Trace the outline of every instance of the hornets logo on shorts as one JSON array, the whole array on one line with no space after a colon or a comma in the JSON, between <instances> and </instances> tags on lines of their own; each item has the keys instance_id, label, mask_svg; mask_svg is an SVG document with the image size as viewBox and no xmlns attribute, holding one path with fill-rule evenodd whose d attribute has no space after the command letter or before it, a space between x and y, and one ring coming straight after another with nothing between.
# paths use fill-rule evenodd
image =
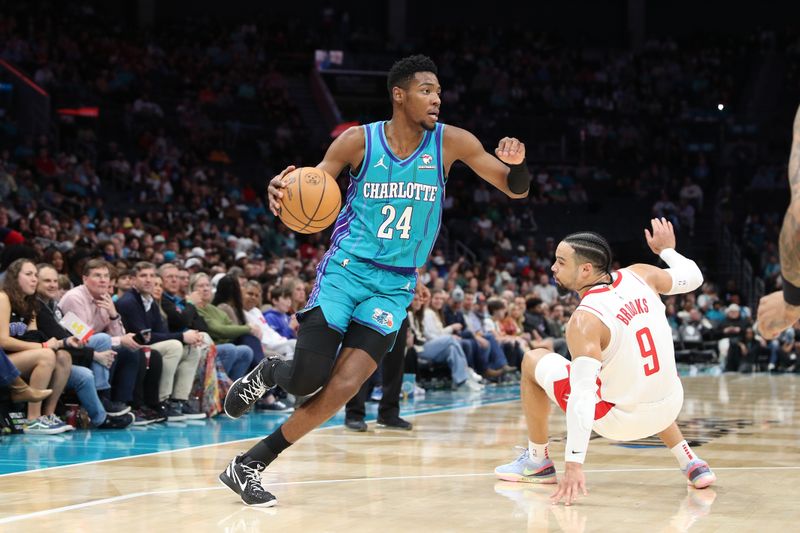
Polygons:
<instances>
[{"instance_id":1,"label":"hornets logo on shorts","mask_svg":"<svg viewBox=\"0 0 800 533\"><path fill-rule=\"evenodd\" d=\"M383 310L379 308L375 308L372 319L378 324L390 328L394 327L393 326L393 317L392 313Z\"/></svg>"}]
</instances>

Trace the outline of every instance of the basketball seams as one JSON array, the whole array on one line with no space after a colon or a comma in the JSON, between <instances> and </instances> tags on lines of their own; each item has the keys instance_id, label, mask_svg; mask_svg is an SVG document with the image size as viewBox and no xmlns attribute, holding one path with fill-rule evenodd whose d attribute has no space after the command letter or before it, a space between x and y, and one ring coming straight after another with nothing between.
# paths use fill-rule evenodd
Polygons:
<instances>
[{"instance_id":1,"label":"basketball seams","mask_svg":"<svg viewBox=\"0 0 800 533\"><path fill-rule=\"evenodd\" d=\"M321 177L323 181L323 188L318 197L317 205L314 211L311 216L308 216L305 211L304 205L302 199L302 194L300 197L300 201L303 214L307 216L308 222L304 228L309 226L313 220L314 222L317 214L321 205L324 200L328 180L326 175L322 173ZM299 190L302 190L303 181L301 180Z\"/></svg>"},{"instance_id":2,"label":"basketball seams","mask_svg":"<svg viewBox=\"0 0 800 533\"><path fill-rule=\"evenodd\" d=\"M315 233L325 229L331 225L325 221L332 216L336 219L341 209L342 201L340 192L336 186L336 207L327 213L325 217L319 217L319 211L326 200L328 174L314 167L304 167L298 170L296 188L296 199L290 202L285 201L292 197L285 197L282 201L281 219L286 226L293 231L300 233ZM303 182L311 173L320 176L325 182L318 194L318 202L313 212L304 205ZM288 205L298 203L302 217L295 213ZM314 194L308 195L310 191L306 191L305 200ZM317 185L309 185L316 189Z\"/></svg>"}]
</instances>

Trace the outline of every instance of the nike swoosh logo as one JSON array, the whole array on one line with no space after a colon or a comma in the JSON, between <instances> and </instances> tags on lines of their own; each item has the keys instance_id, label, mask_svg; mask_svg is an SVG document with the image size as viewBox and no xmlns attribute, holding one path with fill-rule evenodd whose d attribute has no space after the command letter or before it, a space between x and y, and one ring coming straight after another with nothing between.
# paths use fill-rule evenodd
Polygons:
<instances>
[{"instance_id":1,"label":"nike swoosh logo","mask_svg":"<svg viewBox=\"0 0 800 533\"><path fill-rule=\"evenodd\" d=\"M247 384L251 381L248 379L249 373L241 378L241 382L239 382L243 384Z\"/></svg>"},{"instance_id":2,"label":"nike swoosh logo","mask_svg":"<svg viewBox=\"0 0 800 533\"><path fill-rule=\"evenodd\" d=\"M236 473L236 471L234 468L234 479L242 491L244 491L247 485L247 481L246 480L243 482L241 481Z\"/></svg>"},{"instance_id":3,"label":"nike swoosh logo","mask_svg":"<svg viewBox=\"0 0 800 533\"><path fill-rule=\"evenodd\" d=\"M579 451L573 451L575 450L571 451L570 453L575 454L580 454L584 452Z\"/></svg>"},{"instance_id":4,"label":"nike swoosh logo","mask_svg":"<svg viewBox=\"0 0 800 533\"><path fill-rule=\"evenodd\" d=\"M539 471L535 470L528 469L527 467L523 469L523 475L528 476L535 474Z\"/></svg>"}]
</instances>

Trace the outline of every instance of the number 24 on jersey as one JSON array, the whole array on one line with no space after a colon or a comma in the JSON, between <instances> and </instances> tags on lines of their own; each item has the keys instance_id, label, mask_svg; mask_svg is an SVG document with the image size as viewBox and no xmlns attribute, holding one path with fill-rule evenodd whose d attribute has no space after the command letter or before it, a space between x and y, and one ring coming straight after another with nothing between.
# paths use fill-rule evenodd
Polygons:
<instances>
[{"instance_id":1,"label":"number 24 on jersey","mask_svg":"<svg viewBox=\"0 0 800 533\"><path fill-rule=\"evenodd\" d=\"M407 206L402 212L398 219L397 212L394 206L387 204L381 209L381 213L385 218L383 222L378 229L377 236L383 239L392 239L397 231L400 239L409 239L410 237L412 214L413 216L413 206ZM397 217L397 223L394 222Z\"/></svg>"}]
</instances>

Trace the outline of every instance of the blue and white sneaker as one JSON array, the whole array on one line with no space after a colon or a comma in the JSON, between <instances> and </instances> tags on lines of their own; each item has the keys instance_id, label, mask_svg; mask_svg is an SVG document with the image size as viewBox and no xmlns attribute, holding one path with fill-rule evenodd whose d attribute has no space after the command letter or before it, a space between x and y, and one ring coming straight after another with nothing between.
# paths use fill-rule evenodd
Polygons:
<instances>
[{"instance_id":1,"label":"blue and white sneaker","mask_svg":"<svg viewBox=\"0 0 800 533\"><path fill-rule=\"evenodd\" d=\"M689 463L685 469L681 469L683 473L687 476L688 483L698 489L702 489L708 487L716 481L716 476L704 460L697 458Z\"/></svg>"},{"instance_id":2,"label":"blue and white sneaker","mask_svg":"<svg viewBox=\"0 0 800 533\"><path fill-rule=\"evenodd\" d=\"M63 421L57 416L54 413L45 417L50 425L55 428L62 432L74 431L75 428L71 425Z\"/></svg>"},{"instance_id":3,"label":"blue and white sneaker","mask_svg":"<svg viewBox=\"0 0 800 533\"><path fill-rule=\"evenodd\" d=\"M535 463L531 460L528 449L525 447L519 457L514 461L508 464L500 466L495 469L495 475L500 479L506 481L521 482L543 484L553 484L557 483L556 472L554 464L551 459L547 458L542 463Z\"/></svg>"},{"instance_id":4,"label":"blue and white sneaker","mask_svg":"<svg viewBox=\"0 0 800 533\"><path fill-rule=\"evenodd\" d=\"M24 433L32 435L54 435L67 431L65 428L55 427L51 424L47 416L41 416L35 419L28 420L25 424L23 429Z\"/></svg>"}]
</instances>

